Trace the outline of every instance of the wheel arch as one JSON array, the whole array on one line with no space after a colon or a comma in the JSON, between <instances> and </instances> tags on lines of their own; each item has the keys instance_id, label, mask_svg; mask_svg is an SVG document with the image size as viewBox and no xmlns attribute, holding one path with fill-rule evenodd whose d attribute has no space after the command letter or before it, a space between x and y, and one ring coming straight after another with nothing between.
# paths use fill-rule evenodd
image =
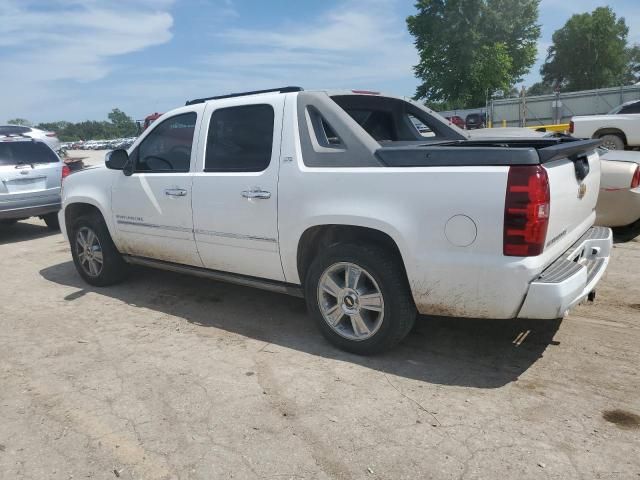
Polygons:
<instances>
[{"instance_id":1,"label":"wheel arch","mask_svg":"<svg viewBox=\"0 0 640 480\"><path fill-rule=\"evenodd\" d=\"M95 202L85 199L78 199L67 203L64 208L64 226L67 236L69 236L69 229L74 219L80 217L78 216L94 213L100 215L106 224L110 234L113 239L113 232L108 218L103 211Z\"/></svg>"},{"instance_id":2,"label":"wheel arch","mask_svg":"<svg viewBox=\"0 0 640 480\"><path fill-rule=\"evenodd\" d=\"M297 270L301 284L303 284L309 267L315 257L321 249L340 243L368 244L379 246L390 252L400 263L406 279L407 275L404 259L398 244L391 235L379 229L366 226L333 223L310 226L303 232L298 241L296 257Z\"/></svg>"},{"instance_id":3,"label":"wheel arch","mask_svg":"<svg viewBox=\"0 0 640 480\"><path fill-rule=\"evenodd\" d=\"M606 127L598 129L594 134L592 138L596 139L601 137L605 135L616 135L622 138L625 145L628 145L627 139L626 135L623 130L613 127Z\"/></svg>"}]
</instances>

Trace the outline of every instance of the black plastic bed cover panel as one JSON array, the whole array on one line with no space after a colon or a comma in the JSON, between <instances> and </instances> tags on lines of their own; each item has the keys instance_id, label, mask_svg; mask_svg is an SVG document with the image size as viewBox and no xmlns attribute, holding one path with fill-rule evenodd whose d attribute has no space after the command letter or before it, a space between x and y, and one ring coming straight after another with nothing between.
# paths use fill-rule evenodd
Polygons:
<instances>
[{"instance_id":1,"label":"black plastic bed cover panel","mask_svg":"<svg viewBox=\"0 0 640 480\"><path fill-rule=\"evenodd\" d=\"M535 165L547 163L564 158L574 159L594 150L601 142L597 140L560 141L551 139L533 145L511 140L505 140L503 146L495 146L503 142L491 141L462 141L455 145L433 146L424 145L416 146L389 146L378 149L375 154L381 163L390 167L459 166L499 166L522 165Z\"/></svg>"}]
</instances>

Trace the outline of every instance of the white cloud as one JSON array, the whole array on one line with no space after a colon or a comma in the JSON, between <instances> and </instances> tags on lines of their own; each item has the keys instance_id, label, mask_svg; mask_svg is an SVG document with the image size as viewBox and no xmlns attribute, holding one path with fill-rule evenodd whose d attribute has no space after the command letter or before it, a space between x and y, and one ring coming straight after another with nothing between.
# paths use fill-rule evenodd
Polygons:
<instances>
[{"instance_id":1,"label":"white cloud","mask_svg":"<svg viewBox=\"0 0 640 480\"><path fill-rule=\"evenodd\" d=\"M90 82L103 78L114 69L113 58L167 42L171 39L172 15L158 8L170 6L171 0L139 0L128 2L117 0L51 0L43 10L42 4L27 0L3 0L0 10L0 49L3 53L0 74L0 86L4 92L15 92L3 97L3 111L8 112L31 112L56 100L61 103L72 94L70 82Z\"/></svg>"},{"instance_id":2,"label":"white cloud","mask_svg":"<svg viewBox=\"0 0 640 480\"><path fill-rule=\"evenodd\" d=\"M9 1L0 11L3 21L0 30L0 47L11 52L3 61L4 67L0 78L23 82L44 83L51 80L69 79L83 81L97 80L110 72L109 58L141 50L150 46L165 43L171 39L172 17L167 12L139 10L140 2L128 10L109 8L108 2L85 2L80 8L77 2L67 1L62 11L38 12L25 7L23 2Z\"/></svg>"},{"instance_id":3,"label":"white cloud","mask_svg":"<svg viewBox=\"0 0 640 480\"><path fill-rule=\"evenodd\" d=\"M184 51L183 56L163 64L160 56L138 68L120 69L117 76L113 73L122 61L117 57L171 41L173 21L169 7L180 8L181 3L168 0L0 0L0 57L3 49L12 53L3 57L0 73L0 87L5 91L33 91L34 95L17 94L3 102L3 113L34 120L101 118L115 105L137 117L183 104L186 99L233 91L266 88L282 85L300 85L306 88L367 88L389 90L395 93L412 95L415 88L412 67L419 59L407 30L404 15L398 13L401 0L369 0L365 7L358 0L345 0L312 19L302 19L292 11L291 17L277 19L267 28L235 28L224 25L245 24L238 20L238 11L231 0L190 0L190 7L209 12L217 27L203 33L203 40L211 47ZM183 34L190 29L188 25L179 25L178 33Z\"/></svg>"},{"instance_id":4,"label":"white cloud","mask_svg":"<svg viewBox=\"0 0 640 480\"><path fill-rule=\"evenodd\" d=\"M413 77L412 66L418 62L417 54L402 18L394 13L395 1L371 1L365 9L360 2L346 2L321 16L314 22L284 23L276 28L268 30L252 29L230 29L217 35L229 48L225 48L226 52L210 56L206 63L217 68L232 68L241 76L274 79L280 83L291 83L292 79L305 85L318 87L355 86L352 82L358 82L362 86L377 86L394 79Z\"/></svg>"}]
</instances>

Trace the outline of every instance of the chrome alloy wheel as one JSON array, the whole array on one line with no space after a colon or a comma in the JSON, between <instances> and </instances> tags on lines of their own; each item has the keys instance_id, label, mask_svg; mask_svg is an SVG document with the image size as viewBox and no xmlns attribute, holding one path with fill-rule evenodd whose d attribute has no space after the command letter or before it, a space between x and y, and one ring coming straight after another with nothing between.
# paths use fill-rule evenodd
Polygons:
<instances>
[{"instance_id":1,"label":"chrome alloy wheel","mask_svg":"<svg viewBox=\"0 0 640 480\"><path fill-rule=\"evenodd\" d=\"M365 340L373 336L379 329L382 324L384 316L384 301L382 293L378 285L374 279L367 271L355 264L346 262L341 262L332 265L323 272L318 285L318 302L323 318L336 333L350 340L359 341Z\"/></svg>"},{"instance_id":2,"label":"chrome alloy wheel","mask_svg":"<svg viewBox=\"0 0 640 480\"><path fill-rule=\"evenodd\" d=\"M82 268L86 274L92 277L97 277L101 272L103 268L103 256L101 244L97 236L93 230L88 227L83 227L78 230L76 237L76 251L79 262Z\"/></svg>"}]
</instances>

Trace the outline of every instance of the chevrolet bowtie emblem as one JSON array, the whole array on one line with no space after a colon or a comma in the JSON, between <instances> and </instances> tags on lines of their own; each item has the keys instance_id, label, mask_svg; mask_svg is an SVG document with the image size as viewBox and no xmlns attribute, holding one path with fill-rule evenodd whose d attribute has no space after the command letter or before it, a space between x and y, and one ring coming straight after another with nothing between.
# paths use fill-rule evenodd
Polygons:
<instances>
[{"instance_id":1,"label":"chevrolet bowtie emblem","mask_svg":"<svg viewBox=\"0 0 640 480\"><path fill-rule=\"evenodd\" d=\"M582 182L579 186L578 191L578 199L582 199L585 196L587 189L586 185L583 183Z\"/></svg>"}]
</instances>

